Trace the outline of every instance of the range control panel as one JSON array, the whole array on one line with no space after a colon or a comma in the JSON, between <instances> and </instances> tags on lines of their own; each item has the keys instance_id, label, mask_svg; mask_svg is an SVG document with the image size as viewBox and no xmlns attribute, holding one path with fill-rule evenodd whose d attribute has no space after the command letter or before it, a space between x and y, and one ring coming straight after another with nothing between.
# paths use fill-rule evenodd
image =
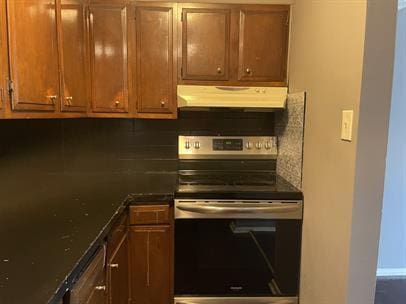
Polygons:
<instances>
[{"instance_id":1,"label":"range control panel","mask_svg":"<svg viewBox=\"0 0 406 304\"><path fill-rule=\"evenodd\" d=\"M260 158L273 159L277 157L278 150L276 137L264 137L260 136L246 137L237 137L231 136L227 137L217 136L219 137L199 136L179 136L178 143L179 159L211 159Z\"/></svg>"}]
</instances>

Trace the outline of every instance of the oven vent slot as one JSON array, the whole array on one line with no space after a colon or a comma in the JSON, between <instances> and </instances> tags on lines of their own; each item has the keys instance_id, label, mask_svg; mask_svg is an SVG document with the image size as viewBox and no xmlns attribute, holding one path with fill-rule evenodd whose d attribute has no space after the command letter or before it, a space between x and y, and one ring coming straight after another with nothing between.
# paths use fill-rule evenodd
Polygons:
<instances>
[{"instance_id":1,"label":"oven vent slot","mask_svg":"<svg viewBox=\"0 0 406 304\"><path fill-rule=\"evenodd\" d=\"M276 228L274 224L274 223L267 221L263 221L257 220L253 221L249 220L235 220L230 223L230 228L233 234L239 234L255 232L276 232Z\"/></svg>"}]
</instances>

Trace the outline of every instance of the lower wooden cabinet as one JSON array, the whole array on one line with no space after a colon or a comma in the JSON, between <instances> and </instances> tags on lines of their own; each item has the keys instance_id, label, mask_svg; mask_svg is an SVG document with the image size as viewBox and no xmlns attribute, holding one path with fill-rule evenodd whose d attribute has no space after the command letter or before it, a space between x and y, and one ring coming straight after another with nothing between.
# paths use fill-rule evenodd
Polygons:
<instances>
[{"instance_id":1,"label":"lower wooden cabinet","mask_svg":"<svg viewBox=\"0 0 406 304\"><path fill-rule=\"evenodd\" d=\"M105 249L103 248L97 252L95 256L81 276L70 293L70 298L69 296L67 300L63 301L70 304L105 304L106 294L105 274L104 270L105 258Z\"/></svg>"},{"instance_id":2,"label":"lower wooden cabinet","mask_svg":"<svg viewBox=\"0 0 406 304\"><path fill-rule=\"evenodd\" d=\"M84 272L83 272L70 293L65 296L63 303L66 304L129 304L129 257L128 234L128 215L126 212L117 222L112 231L108 236L105 244L96 254Z\"/></svg>"},{"instance_id":3,"label":"lower wooden cabinet","mask_svg":"<svg viewBox=\"0 0 406 304\"><path fill-rule=\"evenodd\" d=\"M173 300L173 210L167 205L130 206L130 217L126 214L121 217L112 231L107 237L106 243L95 255L70 292L65 296L63 304L171 304ZM159 217L162 212L165 216Z\"/></svg>"},{"instance_id":4,"label":"lower wooden cabinet","mask_svg":"<svg viewBox=\"0 0 406 304\"><path fill-rule=\"evenodd\" d=\"M136 206L130 207L130 220L129 239L130 261L130 303L135 304L167 304L172 303L173 292L173 210L167 205L150 205L148 206Z\"/></svg>"},{"instance_id":5,"label":"lower wooden cabinet","mask_svg":"<svg viewBox=\"0 0 406 304\"><path fill-rule=\"evenodd\" d=\"M115 249L110 258L107 265L107 281L108 299L108 303L113 304L125 304L129 302L129 280L128 257L128 238L126 233L119 243L118 247Z\"/></svg>"},{"instance_id":6,"label":"lower wooden cabinet","mask_svg":"<svg viewBox=\"0 0 406 304\"><path fill-rule=\"evenodd\" d=\"M169 304L171 300L171 235L171 230L169 225L157 226L153 225L151 226L134 226L130 228L130 250L131 272L131 303L144 304Z\"/></svg>"}]
</instances>

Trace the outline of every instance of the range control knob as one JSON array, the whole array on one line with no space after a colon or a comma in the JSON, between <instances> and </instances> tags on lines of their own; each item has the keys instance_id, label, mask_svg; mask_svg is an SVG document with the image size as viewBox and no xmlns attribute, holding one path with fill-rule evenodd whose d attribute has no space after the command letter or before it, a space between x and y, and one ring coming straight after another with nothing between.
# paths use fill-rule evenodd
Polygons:
<instances>
[{"instance_id":1,"label":"range control knob","mask_svg":"<svg viewBox=\"0 0 406 304\"><path fill-rule=\"evenodd\" d=\"M268 150L270 150L272 146L271 142L267 141L265 144L265 148Z\"/></svg>"},{"instance_id":2,"label":"range control knob","mask_svg":"<svg viewBox=\"0 0 406 304\"><path fill-rule=\"evenodd\" d=\"M252 149L252 143L248 141L245 146L247 147L245 148L249 150Z\"/></svg>"},{"instance_id":3,"label":"range control knob","mask_svg":"<svg viewBox=\"0 0 406 304\"><path fill-rule=\"evenodd\" d=\"M262 148L262 143L261 142L257 142L255 146L258 150Z\"/></svg>"},{"instance_id":4,"label":"range control knob","mask_svg":"<svg viewBox=\"0 0 406 304\"><path fill-rule=\"evenodd\" d=\"M187 141L185 143L185 149L190 149L190 143L191 142Z\"/></svg>"},{"instance_id":5,"label":"range control knob","mask_svg":"<svg viewBox=\"0 0 406 304\"><path fill-rule=\"evenodd\" d=\"M194 147L195 149L199 149L200 147L200 143L201 142L198 141L194 142Z\"/></svg>"}]
</instances>

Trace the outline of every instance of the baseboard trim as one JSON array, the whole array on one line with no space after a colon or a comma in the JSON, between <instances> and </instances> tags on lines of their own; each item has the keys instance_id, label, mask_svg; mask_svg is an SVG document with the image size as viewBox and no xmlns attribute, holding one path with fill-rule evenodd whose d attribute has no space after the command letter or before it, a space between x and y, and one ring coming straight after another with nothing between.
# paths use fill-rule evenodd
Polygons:
<instances>
[{"instance_id":1,"label":"baseboard trim","mask_svg":"<svg viewBox=\"0 0 406 304\"><path fill-rule=\"evenodd\" d=\"M377 271L377 277L406 277L406 268L378 268Z\"/></svg>"}]
</instances>

